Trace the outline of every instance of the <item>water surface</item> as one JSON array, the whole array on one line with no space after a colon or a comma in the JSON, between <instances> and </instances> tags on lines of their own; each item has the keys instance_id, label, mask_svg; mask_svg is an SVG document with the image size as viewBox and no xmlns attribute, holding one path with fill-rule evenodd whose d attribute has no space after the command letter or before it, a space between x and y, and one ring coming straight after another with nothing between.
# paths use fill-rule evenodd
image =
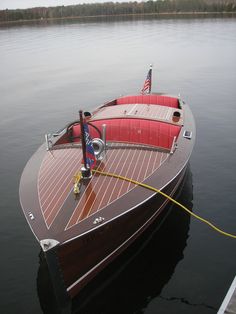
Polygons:
<instances>
[{"instance_id":1,"label":"water surface","mask_svg":"<svg viewBox=\"0 0 236 314\"><path fill-rule=\"evenodd\" d=\"M199 19L149 19L81 22L71 21L58 24L28 25L0 28L0 58L1 62L0 81L0 135L0 167L1 183L0 190L1 200L0 209L1 225L0 234L2 253L0 261L1 280L0 308L2 313L42 313L37 290L37 277L39 266L39 248L21 212L18 195L18 187L21 173L28 159L44 139L44 133L59 129L70 120L77 118L79 109L91 109L105 101L123 94L132 94L140 91L150 63L154 64L153 90L173 94L180 94L190 104L196 120L197 130L197 140L191 159L193 194L192 206L194 212L210 220L227 231L235 234L236 218L235 205L236 171L236 104L236 65L235 61L236 47L236 19L229 18ZM155 233L154 238L143 252L133 259L131 268L124 268L109 285L109 291L100 292L97 310L89 305L84 311L91 314L104 313L143 313L147 314L162 313L215 313L235 275L235 240L219 235L195 219L191 219L186 238L186 243L182 248L180 259L175 254L177 243L173 240L173 249L169 243L180 234L174 223L164 226L162 234ZM173 265L173 258L176 262L168 273L168 259ZM128 287L126 295L122 294L122 287ZM181 215L174 218L178 226ZM121 297L115 297L117 290ZM107 302L107 294L112 302ZM164 250L166 242L168 249ZM136 283L143 282L143 286Z\"/></svg>"}]
</instances>

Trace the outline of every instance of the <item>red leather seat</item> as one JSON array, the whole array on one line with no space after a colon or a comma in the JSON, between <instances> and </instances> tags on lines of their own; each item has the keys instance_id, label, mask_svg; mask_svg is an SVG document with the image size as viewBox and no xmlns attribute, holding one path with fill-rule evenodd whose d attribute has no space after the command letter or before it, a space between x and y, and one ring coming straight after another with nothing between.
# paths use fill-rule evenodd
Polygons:
<instances>
[{"instance_id":1,"label":"red leather seat","mask_svg":"<svg viewBox=\"0 0 236 314\"><path fill-rule=\"evenodd\" d=\"M91 122L101 130L103 124L106 124L106 137L107 141L123 142L132 143L142 144L159 147L170 149L173 142L174 136L178 137L181 127L179 126L157 121L141 119L123 118L115 118L117 119L101 120ZM80 125L73 126L73 136L78 136L80 133ZM98 137L97 131L89 125L90 134L92 138Z\"/></svg>"}]
</instances>

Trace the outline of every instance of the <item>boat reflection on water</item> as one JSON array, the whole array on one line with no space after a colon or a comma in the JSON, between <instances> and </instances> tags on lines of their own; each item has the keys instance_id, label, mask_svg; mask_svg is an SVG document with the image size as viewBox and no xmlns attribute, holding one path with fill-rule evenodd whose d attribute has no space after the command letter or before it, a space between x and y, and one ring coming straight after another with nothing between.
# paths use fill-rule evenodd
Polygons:
<instances>
[{"instance_id":1,"label":"boat reflection on water","mask_svg":"<svg viewBox=\"0 0 236 314\"><path fill-rule=\"evenodd\" d=\"M99 313L105 314L116 313L139 313L154 298L161 294L163 288L171 278L178 263L184 256L184 250L187 245L188 234L190 221L190 216L177 206L169 204L163 212L161 218L155 223L132 245L83 289L77 297L73 299L67 310L63 309L63 313L96 314ZM37 282L38 294L42 310L44 314L62 313L58 307L53 292L45 259L40 252L40 263L38 273ZM189 166L182 185L179 189L175 198L189 209L192 209L193 190L192 185L192 176Z\"/></svg>"}]
</instances>

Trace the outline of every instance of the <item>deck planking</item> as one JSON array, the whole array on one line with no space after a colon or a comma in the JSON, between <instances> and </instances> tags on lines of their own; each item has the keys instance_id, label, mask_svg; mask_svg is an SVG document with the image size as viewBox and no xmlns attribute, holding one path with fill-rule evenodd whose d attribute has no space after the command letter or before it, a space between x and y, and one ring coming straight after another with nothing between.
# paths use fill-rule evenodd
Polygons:
<instances>
[{"instance_id":1,"label":"deck planking","mask_svg":"<svg viewBox=\"0 0 236 314\"><path fill-rule=\"evenodd\" d=\"M52 226L59 214L65 210L64 206L67 199L73 193L74 177L80 170L82 162L82 154L81 147L79 146L72 148L65 147L47 152L40 168L38 179L38 192L41 211L48 229ZM169 152L152 147L146 147L141 145L122 143L108 143L108 148L104 160L98 165L97 169L107 172L115 173L141 182L148 178L151 174L159 168L169 155ZM113 178L95 174L89 182L84 183L81 192L75 201L72 209L72 214L62 227L66 230L76 225L81 221L101 210L135 188L135 184Z\"/></svg>"}]
</instances>

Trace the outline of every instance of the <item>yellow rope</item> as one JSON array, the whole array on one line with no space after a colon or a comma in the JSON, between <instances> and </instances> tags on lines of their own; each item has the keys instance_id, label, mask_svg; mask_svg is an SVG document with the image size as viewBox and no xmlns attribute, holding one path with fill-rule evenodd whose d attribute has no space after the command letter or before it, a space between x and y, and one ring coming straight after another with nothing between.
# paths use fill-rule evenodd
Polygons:
<instances>
[{"instance_id":1,"label":"yellow rope","mask_svg":"<svg viewBox=\"0 0 236 314\"><path fill-rule=\"evenodd\" d=\"M183 205L166 194L160 190L148 185L129 178L119 175L112 173L111 173L100 171L96 169L97 170L91 170L96 174L100 174L106 176L112 177L127 181L139 186L141 186L145 188L153 191L157 193L159 193L174 203L183 209L192 216L205 223L215 230L216 231L226 236L236 239L236 235L231 234L224 231L220 229L207 220L201 217L194 213Z\"/></svg>"}]
</instances>

